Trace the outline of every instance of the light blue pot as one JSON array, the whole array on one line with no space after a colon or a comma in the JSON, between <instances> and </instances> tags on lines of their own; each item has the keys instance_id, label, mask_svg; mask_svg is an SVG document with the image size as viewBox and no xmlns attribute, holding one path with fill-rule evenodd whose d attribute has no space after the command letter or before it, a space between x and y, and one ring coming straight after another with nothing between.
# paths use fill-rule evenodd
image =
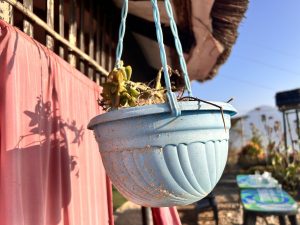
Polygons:
<instances>
[{"instance_id":1,"label":"light blue pot","mask_svg":"<svg viewBox=\"0 0 300 225\"><path fill-rule=\"evenodd\" d=\"M235 114L235 110L229 103L215 103L223 107L226 127L225 131L220 110L214 106L196 101L178 102L181 112L181 116L175 118L170 112L170 108L168 104L151 105L122 109L105 113L97 116L90 121L88 127L94 130L106 172L117 189L128 199L143 206L160 207L168 207L178 205L186 205L202 199L213 189L220 178L224 169L227 159L230 122L230 117Z\"/></svg>"}]
</instances>

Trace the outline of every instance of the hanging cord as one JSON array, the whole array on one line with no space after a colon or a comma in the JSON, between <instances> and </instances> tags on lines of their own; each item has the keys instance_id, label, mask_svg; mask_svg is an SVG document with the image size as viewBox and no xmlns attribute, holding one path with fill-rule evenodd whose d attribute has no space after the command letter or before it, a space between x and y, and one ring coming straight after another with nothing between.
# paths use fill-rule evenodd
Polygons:
<instances>
[{"instance_id":1,"label":"hanging cord","mask_svg":"<svg viewBox=\"0 0 300 225\"><path fill-rule=\"evenodd\" d=\"M192 93L191 86L189 78L186 63L183 54L182 46L179 38L177 28L176 23L174 19L172 8L171 4L169 0L165 0L165 5L166 11L168 15L170 21L170 25L171 29L174 39L175 45L179 58L181 69L183 73L185 83L187 91L188 91L188 96L192 96Z\"/></svg>"},{"instance_id":2,"label":"hanging cord","mask_svg":"<svg viewBox=\"0 0 300 225\"><path fill-rule=\"evenodd\" d=\"M194 101L203 102L210 105L214 106L220 109L223 123L224 129L226 133L226 127L224 115L223 107L211 102L204 100L194 97L190 96L186 96L188 97L183 97L178 99L178 101ZM233 100L232 99L232 98L228 100L229 101Z\"/></svg>"},{"instance_id":3,"label":"hanging cord","mask_svg":"<svg viewBox=\"0 0 300 225\"><path fill-rule=\"evenodd\" d=\"M153 16L155 24L157 40L159 45L160 54L161 62L163 67L165 83L167 92L168 101L173 115L177 116L181 116L181 111L179 107L175 93L172 92L171 87L170 77L168 71L167 60L164 46L162 30L160 20L160 15L158 7L157 0L151 0L153 11ZM172 31L174 38L176 47L180 60L181 68L184 74L184 78L186 86L189 96L191 96L191 89L190 82L188 77L187 70L182 51L182 48L178 36L176 24L174 20L170 2L168 2L169 4L166 3L166 9L168 13L170 20ZM119 29L119 37L116 52L116 60L115 67L120 69L121 65L121 59L123 48L123 41L125 33L126 27L126 19L128 12L128 0L123 0L123 4L121 12L121 21Z\"/></svg>"},{"instance_id":4,"label":"hanging cord","mask_svg":"<svg viewBox=\"0 0 300 225\"><path fill-rule=\"evenodd\" d=\"M163 67L165 84L166 84L167 95L171 109L173 115L178 116L181 114L175 93L172 92L171 87L170 77L168 71L167 60L164 46L162 30L160 20L160 15L158 7L157 0L151 0L153 11L153 16L155 24L156 30L157 41L158 41L160 53L161 62Z\"/></svg>"},{"instance_id":5,"label":"hanging cord","mask_svg":"<svg viewBox=\"0 0 300 225\"><path fill-rule=\"evenodd\" d=\"M120 62L121 62L121 58L123 50L123 41L125 33L126 27L126 20L128 12L128 0L124 0L123 3L121 14L121 21L119 29L119 37L116 52L116 62L115 66L116 68L120 68L121 67Z\"/></svg>"}]
</instances>

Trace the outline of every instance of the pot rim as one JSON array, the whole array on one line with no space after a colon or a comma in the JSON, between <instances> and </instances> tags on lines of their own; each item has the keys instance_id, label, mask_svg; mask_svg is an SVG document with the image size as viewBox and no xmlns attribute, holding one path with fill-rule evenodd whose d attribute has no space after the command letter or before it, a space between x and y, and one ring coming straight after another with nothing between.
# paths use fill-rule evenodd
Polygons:
<instances>
[{"instance_id":1,"label":"pot rim","mask_svg":"<svg viewBox=\"0 0 300 225\"><path fill-rule=\"evenodd\" d=\"M148 105L133 107L123 108L116 110L111 111L98 115L91 119L87 127L93 131L93 127L100 123L103 123L118 120L135 117L139 117L154 114L170 113L170 116L172 116L170 107L168 103L164 103L160 104L156 104ZM218 107L203 102L193 101L183 101L178 103L179 107L181 111L221 111ZM232 116L238 112L236 110L231 104L223 102L210 102L222 107L224 112L228 113Z\"/></svg>"}]
</instances>

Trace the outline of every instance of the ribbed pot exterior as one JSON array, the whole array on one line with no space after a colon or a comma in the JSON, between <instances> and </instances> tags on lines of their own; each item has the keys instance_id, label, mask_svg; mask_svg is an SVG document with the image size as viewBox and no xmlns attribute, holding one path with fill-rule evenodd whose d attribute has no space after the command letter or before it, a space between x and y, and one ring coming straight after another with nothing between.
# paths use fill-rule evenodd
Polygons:
<instances>
[{"instance_id":1,"label":"ribbed pot exterior","mask_svg":"<svg viewBox=\"0 0 300 225\"><path fill-rule=\"evenodd\" d=\"M97 140L105 169L115 187L128 199L143 206L160 207L166 207L189 204L204 198L215 186L221 176L227 161L230 120L231 115L235 112L233 108L224 111L226 130L219 110L198 108L186 106L187 111L182 104L182 116L174 117L168 112L150 113L150 106L143 108L149 112L139 113L139 116L123 116L119 117L114 114L115 118L108 121L102 117L91 121L89 127L93 129Z\"/></svg>"}]
</instances>

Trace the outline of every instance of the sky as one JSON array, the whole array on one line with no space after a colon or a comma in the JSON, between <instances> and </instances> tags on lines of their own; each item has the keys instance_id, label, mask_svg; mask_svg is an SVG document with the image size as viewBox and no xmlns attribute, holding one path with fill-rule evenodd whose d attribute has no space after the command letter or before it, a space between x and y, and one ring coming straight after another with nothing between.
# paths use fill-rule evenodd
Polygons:
<instances>
[{"instance_id":1,"label":"sky","mask_svg":"<svg viewBox=\"0 0 300 225\"><path fill-rule=\"evenodd\" d=\"M249 6L245 18L240 25L239 30L239 36L230 56L226 63L222 66L215 78L210 81L202 83L194 81L192 83L193 95L200 98L213 101L225 101L233 97L232 103L241 115L259 106L266 105L275 107L275 96L276 92L288 90L300 87L300 0L294 0L283 1L277 0L250 0Z\"/></svg>"}]
</instances>

